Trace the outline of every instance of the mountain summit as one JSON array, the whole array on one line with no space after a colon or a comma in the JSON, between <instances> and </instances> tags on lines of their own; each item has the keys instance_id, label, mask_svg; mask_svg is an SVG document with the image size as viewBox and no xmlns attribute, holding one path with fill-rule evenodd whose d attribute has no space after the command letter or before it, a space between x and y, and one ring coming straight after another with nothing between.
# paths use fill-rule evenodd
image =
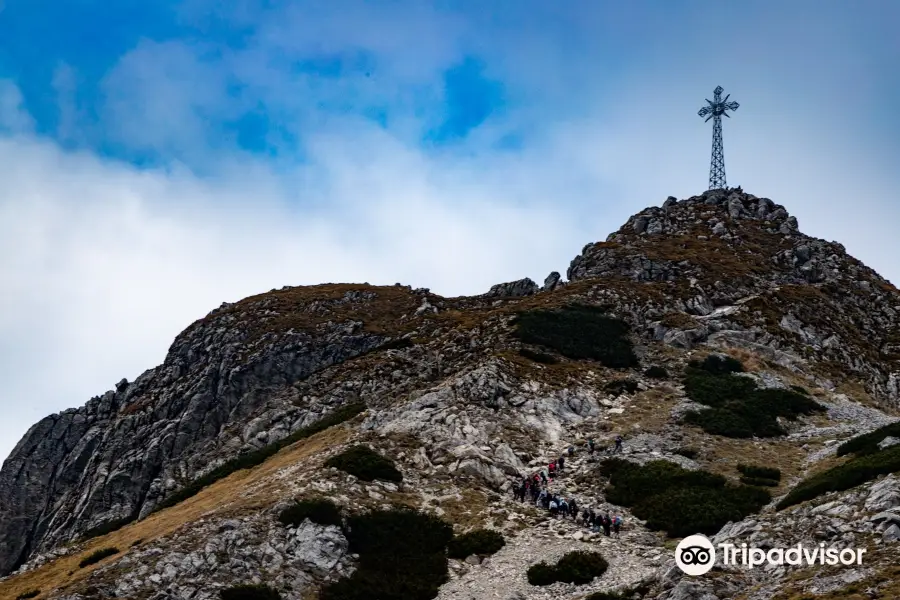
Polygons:
<instances>
[{"instance_id":1,"label":"mountain summit","mask_svg":"<svg viewBox=\"0 0 900 600\"><path fill-rule=\"evenodd\" d=\"M893 567L900 537L900 471L900 426L900 294L894 286L847 253L842 245L805 236L783 206L736 189L713 191L645 209L603 241L589 244L570 262L566 281L553 272L541 288L529 279L496 285L482 296L446 298L412 287L339 284L282 288L217 308L178 335L162 364L75 409L47 417L30 429L0 469L0 575L0 598L39 592L40 598L216 598L228 586L258 583L288 599L366 598L363 588L387 598L584 598L610 590L650 599L770 598L793 593L842 593L852 585L898 594ZM787 567L750 573L725 569L715 579L681 579L669 541L692 532L778 547L823 541L870 548L865 565L833 571ZM622 537L607 537L579 519L551 519L538 503L514 499L513 489L561 456L570 456L548 489L582 505L623 515ZM599 577L575 584L563 574L569 552L603 554ZM401 593L389 568L373 570L369 551L377 538L381 554L410 559ZM421 531L442 531L438 520L452 527L453 539L416 546ZM666 510L676 498L688 499L677 519L695 530L681 531ZM622 451L611 460L600 452L622 435ZM364 534L384 526L402 539ZM412 559L390 544L421 549ZM544 584L531 568L545 560ZM406 519L426 519L403 535ZM441 555L420 571L416 561ZM390 513L399 504L419 513ZM491 534L503 540L483 550Z\"/></svg>"}]
</instances>

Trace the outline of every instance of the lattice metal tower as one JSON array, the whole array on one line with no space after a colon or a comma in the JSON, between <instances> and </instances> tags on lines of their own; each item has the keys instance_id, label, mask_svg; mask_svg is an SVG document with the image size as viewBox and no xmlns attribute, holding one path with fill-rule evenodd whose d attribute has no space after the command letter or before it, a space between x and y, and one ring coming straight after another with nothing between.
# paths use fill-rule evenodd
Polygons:
<instances>
[{"instance_id":1,"label":"lattice metal tower","mask_svg":"<svg viewBox=\"0 0 900 600\"><path fill-rule=\"evenodd\" d=\"M714 91L714 101L707 100L708 106L702 108L697 114L702 117L706 117L705 123L714 118L712 152L709 179L709 189L724 189L726 185L726 179L724 161L721 115L731 118L726 111L733 111L738 109L739 105L736 101L728 102L729 95L722 99L721 95L724 90L721 86L717 86Z\"/></svg>"}]
</instances>

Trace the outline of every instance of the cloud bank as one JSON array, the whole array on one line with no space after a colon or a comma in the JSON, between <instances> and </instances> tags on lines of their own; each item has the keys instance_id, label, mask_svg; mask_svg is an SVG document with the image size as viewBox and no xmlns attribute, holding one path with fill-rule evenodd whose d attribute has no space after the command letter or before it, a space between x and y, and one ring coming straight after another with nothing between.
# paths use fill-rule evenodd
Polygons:
<instances>
[{"instance_id":1,"label":"cloud bank","mask_svg":"<svg viewBox=\"0 0 900 600\"><path fill-rule=\"evenodd\" d=\"M46 56L0 51L0 375L0 458L6 455L31 424L50 413L74 406L159 363L177 332L218 305L281 286L343 281L424 286L446 296L482 293L493 283L563 271L585 243L603 239L635 212L667 198L691 196L706 189L711 129L695 113L721 83L742 106L724 126L728 183L785 205L808 234L843 242L851 253L897 283L895 223L900 221L897 120L870 117L884 100L898 97L900 83L888 76L900 53L886 22L900 11L889 2L863 16L837 6L820 8L814 21L799 7L728 8L724 15L659 5L621 9L585 2L566 9L519 3L516 10L492 14L465 2L452 12L398 1L376 11L364 3L232 3L223 9L195 0L120 26L117 45L92 50L51 42ZM28 30L30 14L10 5L0 16L0 33ZM13 35L5 48L19 48Z\"/></svg>"}]
</instances>

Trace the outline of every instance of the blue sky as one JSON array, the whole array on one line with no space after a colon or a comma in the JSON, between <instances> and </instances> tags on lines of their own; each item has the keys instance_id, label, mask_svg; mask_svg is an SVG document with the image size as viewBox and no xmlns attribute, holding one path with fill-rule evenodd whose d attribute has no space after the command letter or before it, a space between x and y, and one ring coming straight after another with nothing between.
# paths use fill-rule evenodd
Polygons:
<instances>
[{"instance_id":1,"label":"blue sky","mask_svg":"<svg viewBox=\"0 0 900 600\"><path fill-rule=\"evenodd\" d=\"M216 305L275 287L331 281L404 282L448 295L480 293L496 282L563 271L585 243L605 238L632 214L669 196L688 197L707 188L711 127L695 114L719 84L742 106L724 126L728 183L784 204L808 234L843 242L850 252L897 283L900 179L900 40L900 4L888 0L767 2L643 1L311 2L186 0L178 2L5 0L0 11L0 179L0 374L6 385L0 401L0 456L5 456L31 423L49 413L77 405L160 362L175 334Z\"/></svg>"}]
</instances>

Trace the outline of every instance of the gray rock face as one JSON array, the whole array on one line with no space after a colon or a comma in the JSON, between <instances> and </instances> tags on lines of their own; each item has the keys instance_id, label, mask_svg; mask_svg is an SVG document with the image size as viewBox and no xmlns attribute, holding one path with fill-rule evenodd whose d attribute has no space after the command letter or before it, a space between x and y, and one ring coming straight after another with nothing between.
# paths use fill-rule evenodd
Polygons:
<instances>
[{"instance_id":1,"label":"gray rock face","mask_svg":"<svg viewBox=\"0 0 900 600\"><path fill-rule=\"evenodd\" d=\"M653 328L653 338L683 349L726 337L731 341L740 337L756 352L812 356L846 365L847 371L864 383L867 392L885 405L900 406L900 350L888 332L900 330L896 291L886 280L851 257L840 244L812 238L799 232L797 222L781 205L737 190L715 190L659 208L651 207L637 214L602 243L588 244L569 266L566 277L573 283L590 279L612 279L656 284L661 294L685 282L698 294L685 304L683 292L653 308L665 309L684 302L677 310L702 317L717 307L735 307L734 315L718 315L702 324L660 325L644 311L634 319L638 327ZM821 308L792 312L796 305L805 305L812 295L799 300L793 294L800 288L815 296ZM772 336L772 325L780 325L789 335ZM880 349L881 359L867 349L872 345ZM752 267L744 257L757 256ZM766 323L777 314L781 322ZM744 307L736 306L741 300L750 303ZM852 322L852 328L838 326Z\"/></svg>"},{"instance_id":2,"label":"gray rock face","mask_svg":"<svg viewBox=\"0 0 900 600\"><path fill-rule=\"evenodd\" d=\"M545 279L542 291L552 291L556 289L562 285L561 280L561 276L559 272L553 271Z\"/></svg>"},{"instance_id":3,"label":"gray rock face","mask_svg":"<svg viewBox=\"0 0 900 600\"><path fill-rule=\"evenodd\" d=\"M322 369L375 349L386 339L363 331L359 322L324 322L311 332L292 330L258 335L247 329L280 317L262 301L245 306L241 320L226 306L188 328L173 343L163 365L144 373L137 380L89 401L85 406L47 417L31 428L0 469L0 575L11 572L31 555L70 540L100 524L147 515L159 501L195 477L235 455L243 448L255 448L276 440L330 412L341 399L301 399L290 385ZM315 313L368 303L375 293L353 291L336 300L311 303L305 310Z\"/></svg>"},{"instance_id":4,"label":"gray rock face","mask_svg":"<svg viewBox=\"0 0 900 600\"><path fill-rule=\"evenodd\" d=\"M520 280L512 282L497 284L492 287L486 295L488 297L495 297L499 298L506 297L520 297L532 295L540 289L536 283L529 278L525 278Z\"/></svg>"}]
</instances>

